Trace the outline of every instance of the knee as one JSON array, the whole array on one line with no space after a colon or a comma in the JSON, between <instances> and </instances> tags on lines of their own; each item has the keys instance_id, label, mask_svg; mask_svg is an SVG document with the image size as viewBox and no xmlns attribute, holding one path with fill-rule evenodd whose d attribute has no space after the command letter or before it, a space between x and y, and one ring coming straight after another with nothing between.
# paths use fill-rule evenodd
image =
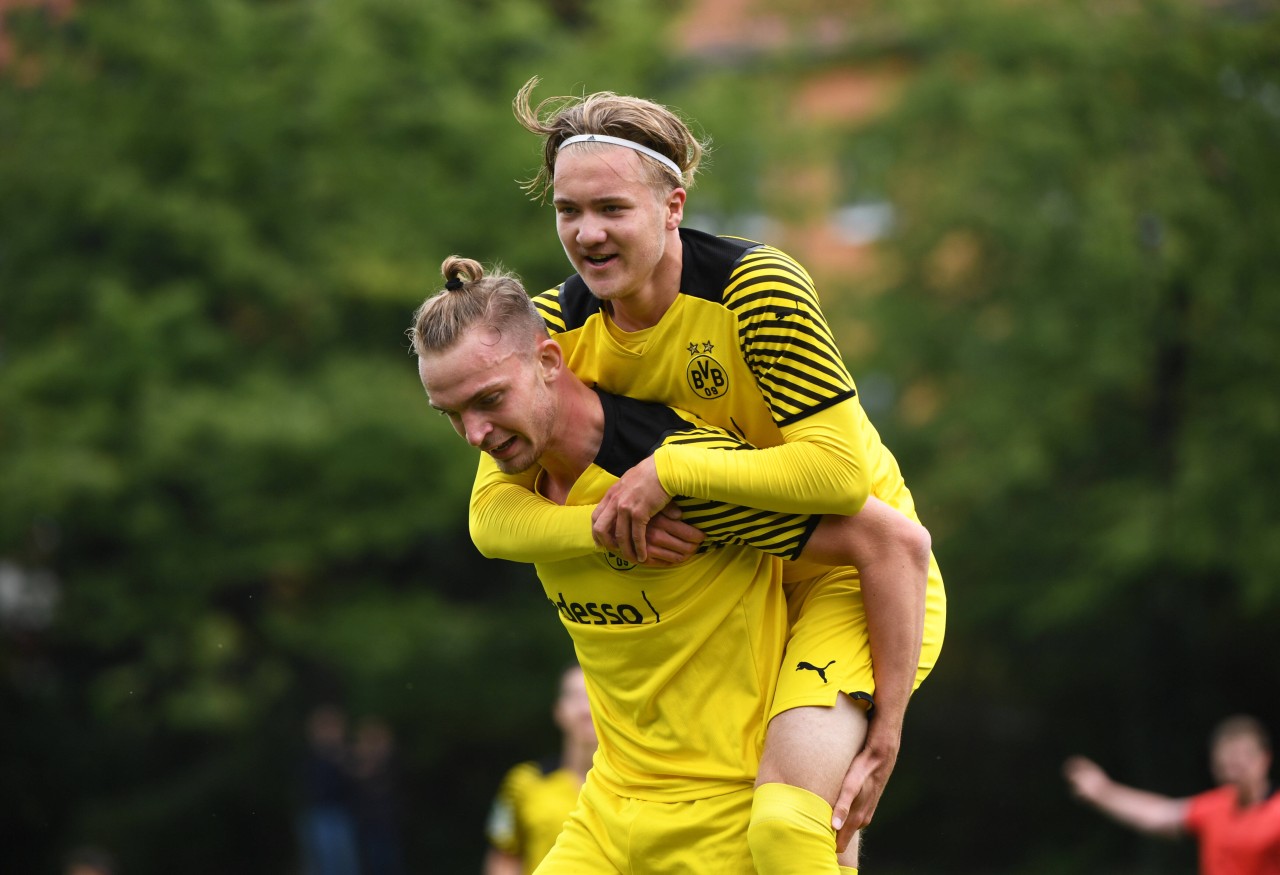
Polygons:
<instances>
[{"instance_id":1,"label":"knee","mask_svg":"<svg viewBox=\"0 0 1280 875\"><path fill-rule=\"evenodd\" d=\"M793 866L797 855L816 853L831 860L834 855L835 833L831 826L831 807L820 797L804 789L780 783L766 783L756 789L747 836L750 849L761 871L774 871L760 865L761 861L775 854L790 856Z\"/></svg>"}]
</instances>

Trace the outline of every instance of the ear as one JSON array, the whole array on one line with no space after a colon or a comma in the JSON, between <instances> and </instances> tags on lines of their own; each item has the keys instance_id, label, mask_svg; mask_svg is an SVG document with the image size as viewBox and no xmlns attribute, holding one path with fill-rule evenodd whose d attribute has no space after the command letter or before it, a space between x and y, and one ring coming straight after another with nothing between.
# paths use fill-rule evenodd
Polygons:
<instances>
[{"instance_id":1,"label":"ear","mask_svg":"<svg viewBox=\"0 0 1280 875\"><path fill-rule=\"evenodd\" d=\"M553 382L564 368L563 350L557 342L548 336L539 340L536 347L539 372L544 382Z\"/></svg>"},{"instance_id":2,"label":"ear","mask_svg":"<svg viewBox=\"0 0 1280 875\"><path fill-rule=\"evenodd\" d=\"M677 229L683 220L683 211L687 195L686 189L678 186L668 194L665 201L666 215L665 227L669 231Z\"/></svg>"}]
</instances>

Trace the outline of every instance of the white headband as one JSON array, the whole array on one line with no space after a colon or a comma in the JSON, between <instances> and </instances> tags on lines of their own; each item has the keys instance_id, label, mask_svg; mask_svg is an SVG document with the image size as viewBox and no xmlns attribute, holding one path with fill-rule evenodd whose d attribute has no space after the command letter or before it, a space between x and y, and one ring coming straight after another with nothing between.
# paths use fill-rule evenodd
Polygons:
<instances>
[{"instance_id":1,"label":"white headband","mask_svg":"<svg viewBox=\"0 0 1280 875\"><path fill-rule=\"evenodd\" d=\"M568 145L583 142L600 142L620 146L631 149L653 158L671 170L677 178L683 181L683 174L676 162L664 155L650 148L636 142L622 138L599 134L583 134L569 137L560 143L557 152Z\"/></svg>"}]
</instances>

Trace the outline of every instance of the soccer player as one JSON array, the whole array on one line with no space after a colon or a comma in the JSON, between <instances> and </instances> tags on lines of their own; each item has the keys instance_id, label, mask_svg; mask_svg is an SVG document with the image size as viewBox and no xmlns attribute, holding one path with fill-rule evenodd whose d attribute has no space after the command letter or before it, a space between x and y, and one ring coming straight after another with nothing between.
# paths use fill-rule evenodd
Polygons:
<instances>
[{"instance_id":1,"label":"soccer player","mask_svg":"<svg viewBox=\"0 0 1280 875\"><path fill-rule=\"evenodd\" d=\"M755 778L786 639L787 620L778 555L828 561L845 549L841 528L815 516L757 511L718 502L684 500L680 512L716 545L675 566L636 565L616 555L597 552L535 563L546 593L572 639L588 692L600 745L574 811L537 873L748 872L754 867L748 836ZM448 417L456 431L508 473L535 471L535 490L555 504L589 505L656 445L704 445L723 453L744 447L741 440L663 405L644 403L589 388L564 367L563 354L518 281L501 274L485 277L479 263L452 257L445 262L446 288L419 307L411 331L422 381L432 406ZM893 518L898 512L874 501L867 512Z\"/></svg>"},{"instance_id":2,"label":"soccer player","mask_svg":"<svg viewBox=\"0 0 1280 875\"><path fill-rule=\"evenodd\" d=\"M517 764L503 778L485 830L490 846L485 858L484 875L530 875L552 847L577 799L597 747L597 739L592 719L583 671L575 662L562 672L557 696L552 711L553 719L562 736L561 751L541 762L530 761Z\"/></svg>"},{"instance_id":3,"label":"soccer player","mask_svg":"<svg viewBox=\"0 0 1280 875\"><path fill-rule=\"evenodd\" d=\"M1210 744L1211 769L1219 787L1188 798L1174 798L1120 784L1109 777L1094 761L1078 756L1070 758L1064 765L1064 775L1076 796L1122 824L1153 836L1174 837L1189 833L1198 840L1201 875L1280 875L1280 795L1270 786L1271 745L1265 728L1254 717L1239 715L1223 720L1212 733Z\"/></svg>"},{"instance_id":4,"label":"soccer player","mask_svg":"<svg viewBox=\"0 0 1280 875\"><path fill-rule=\"evenodd\" d=\"M684 123L665 106L605 92L529 105L534 79L516 96L515 111L524 127L544 137L543 164L529 189L553 197L560 240L577 274L534 300L577 376L610 391L687 410L763 449L725 454L687 445L662 447L622 478L595 509L558 509L528 492L529 478L505 476L483 458L472 500L472 537L483 554L512 560L569 555L600 544L630 560L645 559L649 524L673 494L691 495L778 511L845 515L849 544L858 548L854 569L792 565L786 569L791 636L762 764L752 831L759 872L835 872L819 858L840 848L840 863L852 871L858 854L852 833L869 820L897 757L907 700L937 659L945 623L945 597L938 567L920 541L922 530L897 464L867 419L821 312L811 279L800 264L773 247L681 228L685 200L703 149ZM857 513L870 494L899 510L898 525L872 530L871 518ZM812 854L773 851L798 842L812 848Z\"/></svg>"}]
</instances>

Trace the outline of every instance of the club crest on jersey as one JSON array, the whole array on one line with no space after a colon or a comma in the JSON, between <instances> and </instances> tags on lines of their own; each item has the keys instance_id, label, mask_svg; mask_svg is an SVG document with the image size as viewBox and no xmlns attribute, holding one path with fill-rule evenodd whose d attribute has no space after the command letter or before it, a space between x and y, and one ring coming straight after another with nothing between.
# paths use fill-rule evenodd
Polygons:
<instances>
[{"instance_id":1,"label":"club crest on jersey","mask_svg":"<svg viewBox=\"0 0 1280 875\"><path fill-rule=\"evenodd\" d=\"M714 345L709 339L701 343L691 341L688 345L687 349L691 357L686 370L687 381L691 389L702 398L711 399L722 397L728 393L729 388L727 371L711 354L714 350Z\"/></svg>"},{"instance_id":2,"label":"club crest on jersey","mask_svg":"<svg viewBox=\"0 0 1280 875\"><path fill-rule=\"evenodd\" d=\"M623 572L633 570L637 565L614 553L606 551L603 555L603 561L613 570Z\"/></svg>"}]
</instances>

